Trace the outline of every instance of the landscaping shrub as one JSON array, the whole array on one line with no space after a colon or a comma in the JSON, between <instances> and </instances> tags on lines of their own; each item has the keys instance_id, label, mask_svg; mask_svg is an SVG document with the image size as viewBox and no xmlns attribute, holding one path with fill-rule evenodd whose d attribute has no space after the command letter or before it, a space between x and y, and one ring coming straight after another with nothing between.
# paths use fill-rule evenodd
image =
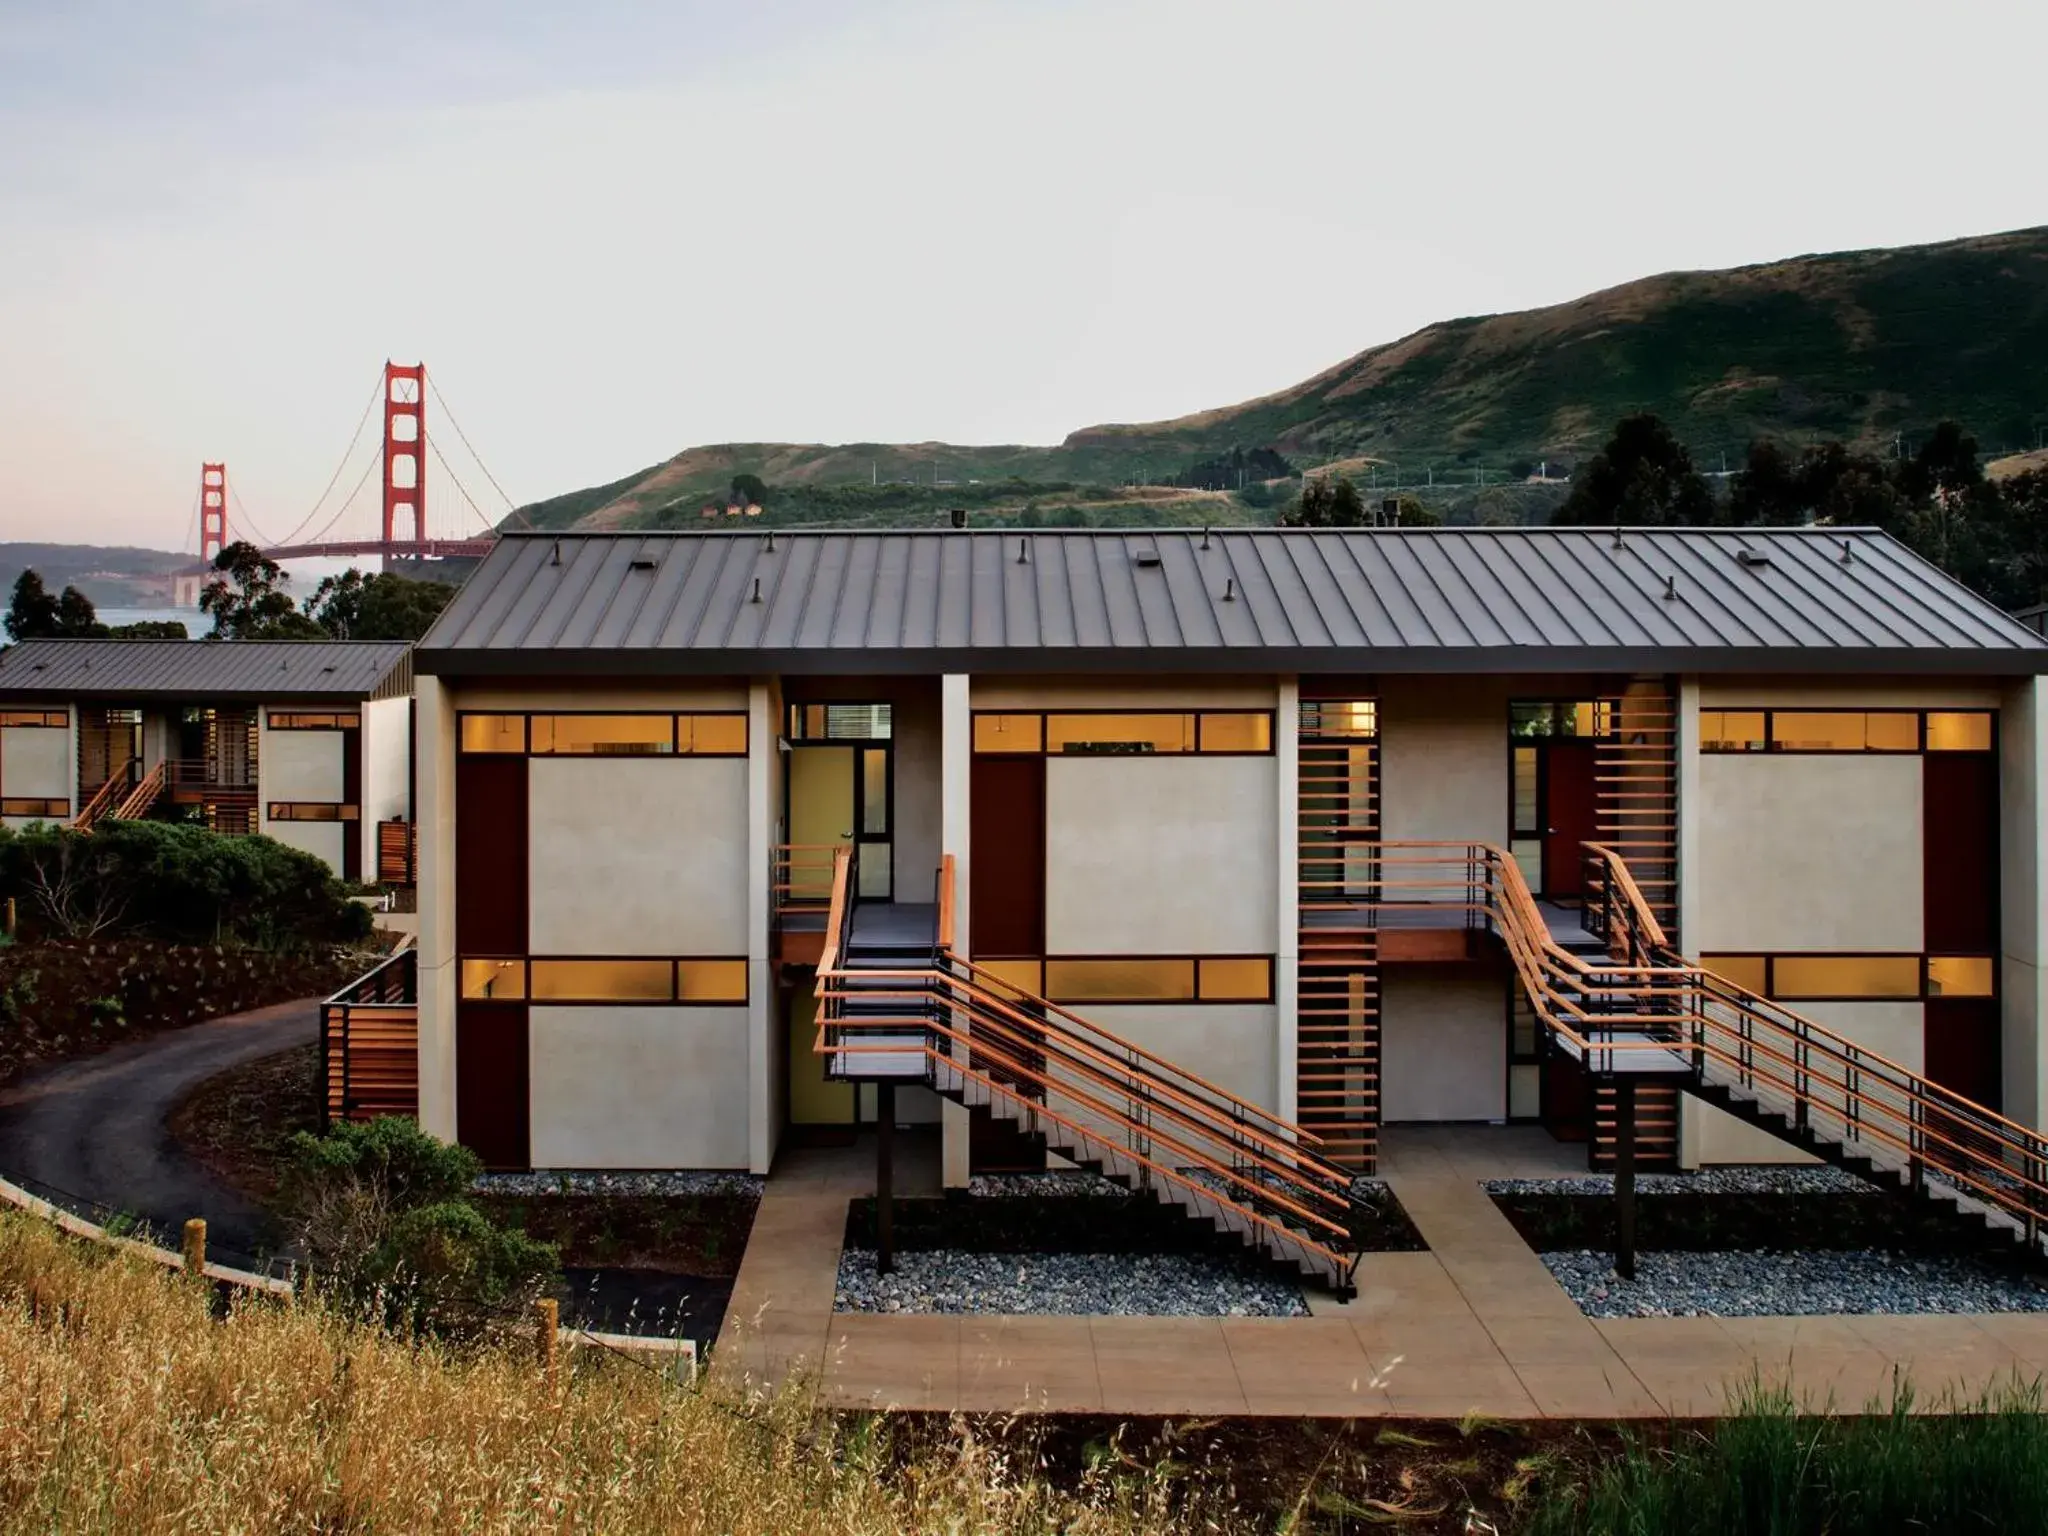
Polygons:
<instances>
[{"instance_id":1,"label":"landscaping shrub","mask_svg":"<svg viewBox=\"0 0 2048 1536\"><path fill-rule=\"evenodd\" d=\"M318 1286L329 1299L406 1331L472 1339L527 1320L532 1304L560 1274L557 1249L493 1222L465 1198L482 1165L468 1149L439 1141L405 1118L385 1117L366 1124L344 1123L317 1137L301 1131L293 1137L281 1195L297 1241L306 1253Z\"/></svg>"},{"instance_id":2,"label":"landscaping shrub","mask_svg":"<svg viewBox=\"0 0 2048 1536\"><path fill-rule=\"evenodd\" d=\"M218 834L199 826L153 821L108 821L89 834L47 824L0 832L0 897L15 897L26 935L75 940L117 935L155 938L174 943L239 944L280 950L367 941L374 921L320 858L265 837Z\"/></svg>"},{"instance_id":3,"label":"landscaping shrub","mask_svg":"<svg viewBox=\"0 0 2048 1536\"><path fill-rule=\"evenodd\" d=\"M10 1081L28 1066L92 1053L129 1039L231 1013L333 992L367 967L363 954L341 951L280 951L168 945L140 938L0 946L0 1084Z\"/></svg>"},{"instance_id":4,"label":"landscaping shrub","mask_svg":"<svg viewBox=\"0 0 2048 1536\"><path fill-rule=\"evenodd\" d=\"M1752 1387L1731 1417L1658 1448L1639 1443L1598 1466L1584 1486L1559 1486L1538 1506L1529 1528L1533 1536L1598 1536L1636 1532L1673 1536L1891 1536L1901 1532L1992 1533L2048 1530L2048 1427L2040 1385L2015 1383L1958 1413L1916 1414L1909 1386L1896 1388L1889 1410L1855 1418L1801 1414L1785 1390Z\"/></svg>"}]
</instances>

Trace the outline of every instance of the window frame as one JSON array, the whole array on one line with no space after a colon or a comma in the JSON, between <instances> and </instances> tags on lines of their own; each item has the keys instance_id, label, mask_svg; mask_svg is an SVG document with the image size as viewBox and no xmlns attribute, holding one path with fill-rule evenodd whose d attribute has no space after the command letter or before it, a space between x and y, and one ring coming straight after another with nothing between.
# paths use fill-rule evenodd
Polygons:
<instances>
[{"instance_id":1,"label":"window frame","mask_svg":"<svg viewBox=\"0 0 2048 1536\"><path fill-rule=\"evenodd\" d=\"M1902 757L1997 752L1999 710L1995 707L1874 706L1870 707L1833 706L1802 708L1751 705L1715 706L1699 710L1700 716L1759 716L1762 721L1762 744L1757 748L1723 746L1709 742L1702 731L1699 743L1699 754L1747 757L1770 756L1807 756L1822 757L1875 756ZM1830 716L1911 717L1915 722L1915 746L1909 747L1866 746L1850 748L1784 746L1778 739L1779 717ZM1929 718L1934 716L1983 718L1988 726L1987 746L1979 747L1929 746Z\"/></svg>"},{"instance_id":2,"label":"window frame","mask_svg":"<svg viewBox=\"0 0 2048 1536\"><path fill-rule=\"evenodd\" d=\"M1038 996L1061 1006L1273 1006L1277 1001L1277 957L1268 953L1183 953L1168 955L1061 954L1057 955L974 957L974 963L990 971L999 986L1014 992ZM1057 993L1049 989L1051 967L1065 963L1126 965L1150 963L1188 966L1188 992L1184 994L1138 997L1078 991ZM1265 988L1263 996L1225 995L1210 992L1205 975L1206 967L1220 963L1260 963L1264 967ZM1015 979L1019 970L1031 967L1029 983Z\"/></svg>"},{"instance_id":3,"label":"window frame","mask_svg":"<svg viewBox=\"0 0 2048 1536\"><path fill-rule=\"evenodd\" d=\"M51 821L68 821L72 815L70 798L23 796L0 796L0 816ZM41 808L36 810L20 809L31 805Z\"/></svg>"},{"instance_id":4,"label":"window frame","mask_svg":"<svg viewBox=\"0 0 2048 1536\"><path fill-rule=\"evenodd\" d=\"M612 758L684 760L701 759L744 759L752 754L751 712L745 708L677 710L588 709L458 710L456 717L456 748L458 755L568 759ZM603 718L668 719L669 743L667 751L620 753L535 750L533 722L538 718ZM734 750L698 750L693 729L684 723L706 718L740 721L740 745ZM470 720L520 721L519 746L471 747L465 738L465 724Z\"/></svg>"},{"instance_id":5,"label":"window frame","mask_svg":"<svg viewBox=\"0 0 2048 1536\"><path fill-rule=\"evenodd\" d=\"M265 728L270 731L340 731L361 729L361 711L281 709L266 709L264 717Z\"/></svg>"},{"instance_id":6,"label":"window frame","mask_svg":"<svg viewBox=\"0 0 2048 1536\"><path fill-rule=\"evenodd\" d=\"M361 821L361 806L353 802L269 801L265 803L264 819L275 822L309 824L355 824ZM301 813L332 811L332 815Z\"/></svg>"},{"instance_id":7,"label":"window frame","mask_svg":"<svg viewBox=\"0 0 2048 1536\"><path fill-rule=\"evenodd\" d=\"M2003 994L1999 957L1991 954L1958 954L1942 952L1866 951L1747 951L1703 953L1698 962L1701 968L1713 974L1727 976L1724 968L1729 961L1754 962L1762 965L1764 986L1753 990L1731 975L1726 978L1767 1000L1790 1005L1818 1002L1913 1003L1944 999L1995 1000ZM1911 993L1815 993L1781 994L1776 963L1787 960L1913 960L1917 966L1917 990ZM1989 964L1990 990L1986 992L1935 991L1931 979L1931 963L1950 960L1985 962Z\"/></svg>"},{"instance_id":8,"label":"window frame","mask_svg":"<svg viewBox=\"0 0 2048 1536\"><path fill-rule=\"evenodd\" d=\"M463 955L457 961L458 999L464 1002L516 1002L538 1008L565 1007L743 1008L751 1001L752 965L746 956L716 955L533 954L521 956ZM638 964L667 966L668 986L667 995L606 997L597 995L542 996L535 992L534 966L559 964ZM733 966L740 984L736 995L689 996L684 981L685 967L704 965ZM468 992L465 972L471 965L494 965L515 968L518 979L518 994L493 997Z\"/></svg>"},{"instance_id":9,"label":"window frame","mask_svg":"<svg viewBox=\"0 0 2048 1536\"><path fill-rule=\"evenodd\" d=\"M28 708L0 710L0 729L68 729L71 724L69 710L61 708L43 710Z\"/></svg>"}]
</instances>

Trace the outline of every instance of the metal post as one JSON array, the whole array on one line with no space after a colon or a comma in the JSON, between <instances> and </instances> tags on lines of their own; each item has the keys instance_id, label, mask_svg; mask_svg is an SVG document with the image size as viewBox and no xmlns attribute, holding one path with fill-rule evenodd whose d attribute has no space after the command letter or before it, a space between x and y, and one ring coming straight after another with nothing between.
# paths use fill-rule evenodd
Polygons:
<instances>
[{"instance_id":1,"label":"metal post","mask_svg":"<svg viewBox=\"0 0 2048 1536\"><path fill-rule=\"evenodd\" d=\"M1616 1244L1615 1270L1623 1279L1634 1279L1636 1270L1635 1127L1636 1102L1634 1077L1624 1074L1615 1079L1616 1126L1615 1187Z\"/></svg>"},{"instance_id":2,"label":"metal post","mask_svg":"<svg viewBox=\"0 0 2048 1536\"><path fill-rule=\"evenodd\" d=\"M877 1273L886 1274L893 1272L893 1144L895 1111L893 1082L885 1079L877 1083Z\"/></svg>"}]
</instances>

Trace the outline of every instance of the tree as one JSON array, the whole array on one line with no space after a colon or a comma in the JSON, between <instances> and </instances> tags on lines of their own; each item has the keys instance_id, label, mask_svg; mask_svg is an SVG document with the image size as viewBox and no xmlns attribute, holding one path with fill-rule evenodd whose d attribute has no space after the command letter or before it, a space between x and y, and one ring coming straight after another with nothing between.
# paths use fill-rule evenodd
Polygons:
<instances>
[{"instance_id":1,"label":"tree","mask_svg":"<svg viewBox=\"0 0 2048 1536\"><path fill-rule=\"evenodd\" d=\"M1570 495L1552 516L1553 525L1631 524L1649 526L1702 526L1714 521L1713 495L1694 467L1688 452L1656 414L1642 412L1619 421L1608 444L1574 479Z\"/></svg>"},{"instance_id":2,"label":"tree","mask_svg":"<svg viewBox=\"0 0 2048 1536\"><path fill-rule=\"evenodd\" d=\"M2048 469L2035 469L2010 479L2000 487L2006 587L2014 608L2048 601Z\"/></svg>"},{"instance_id":3,"label":"tree","mask_svg":"<svg viewBox=\"0 0 2048 1536\"><path fill-rule=\"evenodd\" d=\"M1307 479L1299 496L1280 518L1281 526L1320 528L1365 526L1368 521L1362 497L1354 483L1346 477L1331 478L1324 476Z\"/></svg>"},{"instance_id":4,"label":"tree","mask_svg":"<svg viewBox=\"0 0 2048 1536\"><path fill-rule=\"evenodd\" d=\"M1757 439L1750 444L1745 467L1731 478L1726 521L1736 526L1793 526L1805 521L1813 504L1806 499L1799 464L1779 443L1769 439Z\"/></svg>"},{"instance_id":5,"label":"tree","mask_svg":"<svg viewBox=\"0 0 2048 1536\"><path fill-rule=\"evenodd\" d=\"M86 638L107 636L111 631L99 622L93 604L77 587L67 585L59 596L52 597L37 570L25 568L16 581L5 622L10 637L16 641L47 638Z\"/></svg>"},{"instance_id":6,"label":"tree","mask_svg":"<svg viewBox=\"0 0 2048 1536\"><path fill-rule=\"evenodd\" d=\"M732 477L731 490L735 505L765 505L768 495L768 487L760 477L751 473L743 472Z\"/></svg>"},{"instance_id":7,"label":"tree","mask_svg":"<svg viewBox=\"0 0 2048 1536\"><path fill-rule=\"evenodd\" d=\"M1955 498L1968 495L1985 483L1976 440L1953 421L1941 421L1913 459L1900 467L1899 486L1909 500L1923 505L1939 497Z\"/></svg>"},{"instance_id":8,"label":"tree","mask_svg":"<svg viewBox=\"0 0 2048 1536\"><path fill-rule=\"evenodd\" d=\"M225 545L212 563L217 574L202 590L199 607L213 618L215 636L226 639L326 639L326 631L299 611L284 588L287 581L283 568L245 540Z\"/></svg>"},{"instance_id":9,"label":"tree","mask_svg":"<svg viewBox=\"0 0 2048 1536\"><path fill-rule=\"evenodd\" d=\"M186 625L182 621L170 620L145 620L129 624L113 626L106 631L111 637L134 639L164 639L185 640L190 638Z\"/></svg>"},{"instance_id":10,"label":"tree","mask_svg":"<svg viewBox=\"0 0 2048 1536\"><path fill-rule=\"evenodd\" d=\"M338 576L323 579L305 605L305 613L327 634L337 639L376 640L415 640L421 637L453 596L455 587L441 582L415 580L387 572L367 576L353 568Z\"/></svg>"}]
</instances>

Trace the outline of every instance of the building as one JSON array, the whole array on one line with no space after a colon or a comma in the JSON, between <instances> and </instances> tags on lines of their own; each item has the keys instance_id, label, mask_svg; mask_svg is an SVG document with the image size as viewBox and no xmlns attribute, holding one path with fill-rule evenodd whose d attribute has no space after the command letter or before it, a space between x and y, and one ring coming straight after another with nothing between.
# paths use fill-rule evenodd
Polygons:
<instances>
[{"instance_id":1,"label":"building","mask_svg":"<svg viewBox=\"0 0 2048 1536\"><path fill-rule=\"evenodd\" d=\"M0 818L15 828L40 819L89 826L103 816L190 818L223 832L265 834L315 854L347 880L366 881L403 873L412 803L411 647L405 642L311 642L60 639L25 641L0 653ZM380 826L387 857L379 867Z\"/></svg>"},{"instance_id":2,"label":"building","mask_svg":"<svg viewBox=\"0 0 2048 1536\"><path fill-rule=\"evenodd\" d=\"M417 648L421 890L417 1103L422 1123L503 1168L768 1168L780 1145L873 1123L942 1122L947 1182L1065 1151L1205 1197L1182 1174L1370 1169L1382 1123L1536 1121L1628 1166L1867 1154L1885 1167L2033 1158L2044 1098L2040 830L2048 644L1874 530L1316 530L508 535Z\"/></svg>"}]
</instances>

